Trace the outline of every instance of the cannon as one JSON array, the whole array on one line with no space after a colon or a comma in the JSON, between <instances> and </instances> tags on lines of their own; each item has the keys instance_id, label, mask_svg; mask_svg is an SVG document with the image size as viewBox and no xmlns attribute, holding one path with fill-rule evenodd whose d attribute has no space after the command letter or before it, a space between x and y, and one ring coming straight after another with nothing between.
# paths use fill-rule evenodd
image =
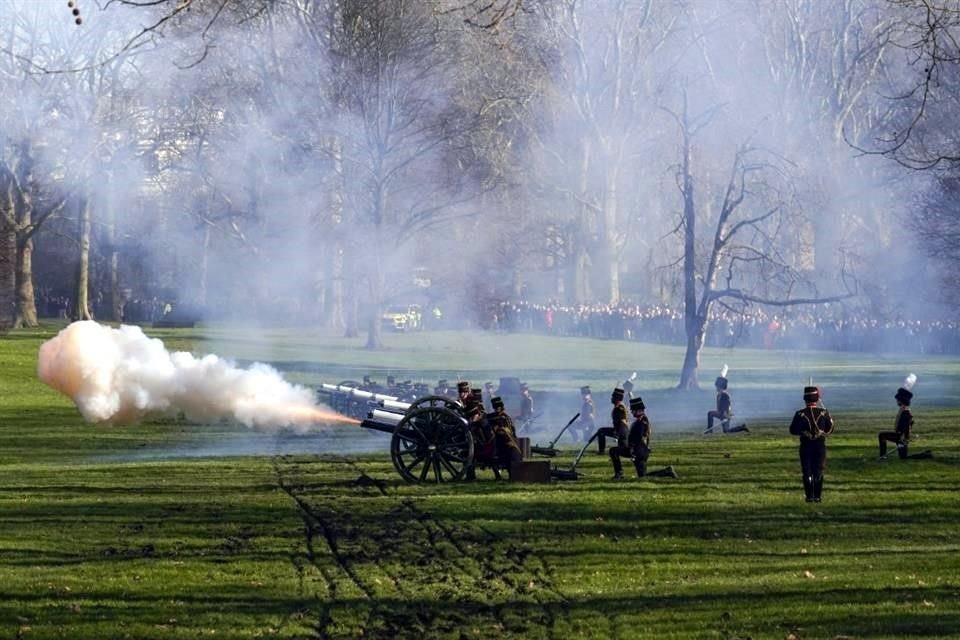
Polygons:
<instances>
[{"instance_id":1,"label":"cannon","mask_svg":"<svg viewBox=\"0 0 960 640\"><path fill-rule=\"evenodd\" d=\"M462 479L474 465L485 466L493 461L475 458L475 443L461 404L457 401L445 396L423 396L408 403L396 397L362 390L342 383L337 385L322 384L318 391L329 396L329 405L340 412L343 406L354 411L348 414L362 419L360 427L391 434L390 452L394 467L405 480L412 482L447 482ZM356 415L356 408L362 405L363 415Z\"/></svg>"},{"instance_id":2,"label":"cannon","mask_svg":"<svg viewBox=\"0 0 960 640\"><path fill-rule=\"evenodd\" d=\"M465 414L464 406L458 401L447 396L431 395L420 397L408 402L394 396L366 390L345 383L335 384L322 384L318 390L327 404L336 410L361 420L361 428L370 429L391 435L390 450L392 462L398 473L408 482L433 483L456 481L465 478L474 468L491 469L499 479L501 470L509 470L508 463L497 458L494 441L477 442ZM552 457L558 454L553 446L570 424L577 418L578 413L546 447L530 447L530 453ZM551 477L559 479L573 479L580 476L557 468L550 470Z\"/></svg>"}]
</instances>

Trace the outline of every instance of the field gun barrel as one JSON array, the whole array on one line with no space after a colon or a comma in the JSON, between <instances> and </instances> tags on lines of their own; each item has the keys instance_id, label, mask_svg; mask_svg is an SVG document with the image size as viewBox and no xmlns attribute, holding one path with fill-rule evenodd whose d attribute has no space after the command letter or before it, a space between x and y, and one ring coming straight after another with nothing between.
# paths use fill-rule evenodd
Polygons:
<instances>
[{"instance_id":1,"label":"field gun barrel","mask_svg":"<svg viewBox=\"0 0 960 640\"><path fill-rule=\"evenodd\" d=\"M405 413L410 408L411 404L409 403L397 400L382 399L377 401L377 404L385 409L399 411Z\"/></svg>"},{"instance_id":2,"label":"field gun barrel","mask_svg":"<svg viewBox=\"0 0 960 640\"><path fill-rule=\"evenodd\" d=\"M370 392L345 385L337 385L322 383L320 389L328 393L340 393L348 395L355 398L363 399L375 402L380 400L389 401L398 401L399 399L395 396Z\"/></svg>"},{"instance_id":3,"label":"field gun barrel","mask_svg":"<svg viewBox=\"0 0 960 640\"><path fill-rule=\"evenodd\" d=\"M387 433L393 433L396 427L404 419L404 414L389 411L380 409L373 409L361 423L361 428L371 429Z\"/></svg>"}]
</instances>

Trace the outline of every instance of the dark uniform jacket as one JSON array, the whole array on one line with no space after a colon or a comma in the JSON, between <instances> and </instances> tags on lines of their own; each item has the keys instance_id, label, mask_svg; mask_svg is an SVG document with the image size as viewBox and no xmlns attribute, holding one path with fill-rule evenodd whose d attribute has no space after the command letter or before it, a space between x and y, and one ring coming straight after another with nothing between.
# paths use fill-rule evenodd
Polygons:
<instances>
[{"instance_id":1,"label":"dark uniform jacket","mask_svg":"<svg viewBox=\"0 0 960 640\"><path fill-rule=\"evenodd\" d=\"M901 406L898 412L895 423L895 430L899 437L901 443L905 444L909 442L912 428L914 422L910 408L906 406Z\"/></svg>"},{"instance_id":2,"label":"dark uniform jacket","mask_svg":"<svg viewBox=\"0 0 960 640\"><path fill-rule=\"evenodd\" d=\"M626 446L629 434L629 426L627 414L627 410L624 404L620 403L613 406L611 413L612 428L618 441L618 446Z\"/></svg>"},{"instance_id":3,"label":"dark uniform jacket","mask_svg":"<svg viewBox=\"0 0 960 640\"><path fill-rule=\"evenodd\" d=\"M801 442L819 440L824 439L832 433L834 426L833 420L826 409L814 406L805 408L796 412L790 426L790 434L800 437Z\"/></svg>"},{"instance_id":4,"label":"dark uniform jacket","mask_svg":"<svg viewBox=\"0 0 960 640\"><path fill-rule=\"evenodd\" d=\"M722 390L717 393L716 398L717 413L719 413L722 418L728 418L732 415L731 410L731 396L726 390Z\"/></svg>"},{"instance_id":5,"label":"dark uniform jacket","mask_svg":"<svg viewBox=\"0 0 960 640\"><path fill-rule=\"evenodd\" d=\"M645 458L649 455L649 448L651 429L649 418L644 413L632 423L629 433L628 443L631 453L634 457Z\"/></svg>"}]
</instances>

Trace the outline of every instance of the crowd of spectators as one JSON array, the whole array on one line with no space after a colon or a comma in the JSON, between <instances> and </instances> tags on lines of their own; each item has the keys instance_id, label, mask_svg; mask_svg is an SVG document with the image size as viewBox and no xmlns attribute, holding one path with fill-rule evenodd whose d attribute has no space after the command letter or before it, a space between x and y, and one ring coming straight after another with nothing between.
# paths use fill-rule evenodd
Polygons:
<instances>
[{"instance_id":1,"label":"crowd of spectators","mask_svg":"<svg viewBox=\"0 0 960 640\"><path fill-rule=\"evenodd\" d=\"M960 354L960 322L949 320L923 320L882 317L836 304L771 309L755 308L746 313L736 313L716 305L710 314L705 337L706 346L866 352L891 352L925 354ZM628 303L618 305L598 304L565 305L554 303L508 302L488 303L479 323L485 329L508 332L527 332L563 336L573 336L679 345L685 344L686 336L683 313L680 309L665 305L646 306ZM170 305L155 297L142 299L134 297L123 304L123 322L148 323L158 321L170 312ZM37 301L40 317L68 318L71 299L38 290ZM443 323L427 323L426 327L464 328L476 326L476 322L446 316ZM107 317L111 315L98 297L93 300L95 317Z\"/></svg>"},{"instance_id":2,"label":"crowd of spectators","mask_svg":"<svg viewBox=\"0 0 960 640\"><path fill-rule=\"evenodd\" d=\"M924 321L899 318L889 319L839 306L820 305L769 310L758 308L740 314L716 306L710 314L705 339L707 346L822 350L868 352L900 352L926 354L960 353L960 325L956 321L936 320ZM683 345L687 341L682 310L664 305L643 306L636 304L607 305L603 304L564 305L553 303L540 304L521 301L497 303L491 306L487 328L509 332L529 332Z\"/></svg>"}]
</instances>

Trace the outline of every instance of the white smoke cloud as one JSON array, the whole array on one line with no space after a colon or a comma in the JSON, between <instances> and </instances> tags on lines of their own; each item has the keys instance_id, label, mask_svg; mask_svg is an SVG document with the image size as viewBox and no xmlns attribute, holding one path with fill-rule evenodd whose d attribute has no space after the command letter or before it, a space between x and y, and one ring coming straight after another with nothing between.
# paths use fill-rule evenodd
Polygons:
<instances>
[{"instance_id":1,"label":"white smoke cloud","mask_svg":"<svg viewBox=\"0 0 960 640\"><path fill-rule=\"evenodd\" d=\"M88 422L117 424L137 422L150 415L182 413L194 421L231 420L252 427L307 427L319 423L356 421L317 406L311 389L289 383L272 367L257 362L244 370L213 354L198 358L187 352L168 352L161 340L147 337L139 327L123 325L116 329L90 321L80 321L71 324L39 347L38 374L41 381L70 397Z\"/></svg>"}]
</instances>

